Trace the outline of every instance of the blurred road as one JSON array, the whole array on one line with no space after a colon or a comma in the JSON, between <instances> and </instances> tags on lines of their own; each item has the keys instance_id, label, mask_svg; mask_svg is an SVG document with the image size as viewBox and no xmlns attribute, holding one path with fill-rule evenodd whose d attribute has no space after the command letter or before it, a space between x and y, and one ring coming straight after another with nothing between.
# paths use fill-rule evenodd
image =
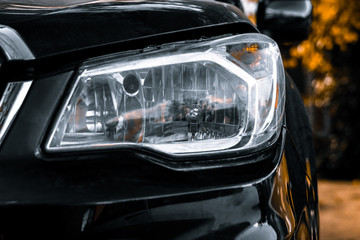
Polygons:
<instances>
[{"instance_id":1,"label":"blurred road","mask_svg":"<svg viewBox=\"0 0 360 240\"><path fill-rule=\"evenodd\" d=\"M320 218L320 240L351 240L360 239L360 181L337 181L319 180L319 186Z\"/></svg>"}]
</instances>

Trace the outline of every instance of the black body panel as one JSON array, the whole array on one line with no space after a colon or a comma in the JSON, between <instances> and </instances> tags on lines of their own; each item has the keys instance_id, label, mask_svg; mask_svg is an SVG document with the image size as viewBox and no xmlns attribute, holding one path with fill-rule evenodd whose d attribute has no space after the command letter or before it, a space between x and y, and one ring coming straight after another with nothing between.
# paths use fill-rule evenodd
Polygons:
<instances>
[{"instance_id":1,"label":"black body panel","mask_svg":"<svg viewBox=\"0 0 360 240\"><path fill-rule=\"evenodd\" d=\"M152 36L162 34L210 26L238 23L250 24L241 11L232 5L226 5L221 3L201 1L184 2L180 1L152 1L122 2L115 1L106 3L81 5L68 8L48 8L42 9L31 7L24 7L17 10L4 9L0 11L0 23L13 28L19 33L37 58L83 49Z\"/></svg>"},{"instance_id":2,"label":"black body panel","mask_svg":"<svg viewBox=\"0 0 360 240\"><path fill-rule=\"evenodd\" d=\"M241 33L257 32L256 26L251 25L240 10L230 5L205 1L100 1L100 3L77 5L66 7L0 5L0 23L17 30L34 55L36 59L4 62L0 70L0 97L6 82L33 80L30 90L0 148L0 239L16 239L34 236L38 239L248 239L318 239L318 219L315 160L311 137L311 130L301 98L290 77L286 75L286 116L280 137L273 146L244 156L222 156L223 160L253 159L248 164L204 170L188 171L175 171L151 162L150 158L160 157L150 152L129 150L113 150L50 155L44 149L44 145L50 134L54 121L68 94L79 66L87 59L126 50L151 49L174 42L189 42Z\"/></svg>"}]
</instances>

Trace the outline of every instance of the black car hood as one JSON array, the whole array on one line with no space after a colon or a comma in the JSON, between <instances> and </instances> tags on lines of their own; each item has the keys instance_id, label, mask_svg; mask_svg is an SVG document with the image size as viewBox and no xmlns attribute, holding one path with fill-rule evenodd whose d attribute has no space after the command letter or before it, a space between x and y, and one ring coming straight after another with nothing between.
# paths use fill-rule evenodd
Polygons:
<instances>
[{"instance_id":1,"label":"black car hood","mask_svg":"<svg viewBox=\"0 0 360 240\"><path fill-rule=\"evenodd\" d=\"M230 5L209 1L107 1L90 2L78 1L72 2L83 2L66 6L61 4L35 5L30 0L29 5L9 3L0 2L0 24L8 26L16 30L24 40L36 58L43 57L120 42L127 40L143 38L156 35L186 30L232 23L243 23L249 26L249 22L242 11Z\"/></svg>"}]
</instances>

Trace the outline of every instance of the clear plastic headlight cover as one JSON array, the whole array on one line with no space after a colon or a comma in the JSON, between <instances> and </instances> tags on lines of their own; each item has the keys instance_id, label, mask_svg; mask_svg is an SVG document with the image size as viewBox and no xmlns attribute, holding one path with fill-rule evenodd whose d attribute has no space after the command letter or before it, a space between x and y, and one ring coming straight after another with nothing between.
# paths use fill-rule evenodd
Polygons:
<instances>
[{"instance_id":1,"label":"clear plastic headlight cover","mask_svg":"<svg viewBox=\"0 0 360 240\"><path fill-rule=\"evenodd\" d=\"M46 147L47 151L54 152L117 148L145 148L167 154L177 155L225 151L254 150L271 145L279 137L284 111L285 94L284 71L278 46L272 39L260 34L244 34L193 44L174 44L159 50L146 53L128 53L95 60L85 63L79 72L72 90L55 124Z\"/></svg>"}]
</instances>

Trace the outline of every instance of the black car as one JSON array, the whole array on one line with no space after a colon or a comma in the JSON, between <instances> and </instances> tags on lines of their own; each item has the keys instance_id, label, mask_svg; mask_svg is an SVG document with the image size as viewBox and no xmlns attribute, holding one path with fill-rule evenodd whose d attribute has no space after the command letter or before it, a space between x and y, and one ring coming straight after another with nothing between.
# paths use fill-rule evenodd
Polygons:
<instances>
[{"instance_id":1,"label":"black car","mask_svg":"<svg viewBox=\"0 0 360 240\"><path fill-rule=\"evenodd\" d=\"M156 1L77 0L65 1L55 0L49 1L1 0L0 8L0 239L208 239L318 239L319 233L318 204L312 132L302 100L294 83L284 70L278 45L273 39L261 33L244 15L239 1L236 7L227 3L193 0ZM258 19L260 28L281 42L290 40L307 30L311 13L311 2L298 0L286 2L260 1Z\"/></svg>"}]
</instances>

